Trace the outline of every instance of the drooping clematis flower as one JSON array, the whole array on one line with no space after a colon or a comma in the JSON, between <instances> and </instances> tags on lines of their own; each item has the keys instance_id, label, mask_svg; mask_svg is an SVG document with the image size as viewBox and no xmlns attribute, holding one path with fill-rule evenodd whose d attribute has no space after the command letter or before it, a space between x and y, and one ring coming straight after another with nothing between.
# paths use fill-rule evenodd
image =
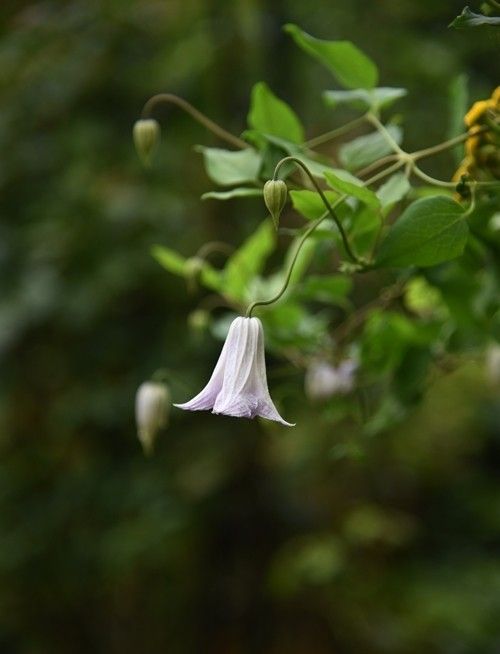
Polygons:
<instances>
[{"instance_id":1,"label":"drooping clematis flower","mask_svg":"<svg viewBox=\"0 0 500 654\"><path fill-rule=\"evenodd\" d=\"M285 421L279 414L269 394L266 373L264 349L264 335L261 321L257 318L238 317L232 322L222 350L212 375L204 389L189 402L173 405L182 409L194 411L210 410L214 413L238 417L254 418L257 416L276 421L288 426L295 426Z\"/></svg>"}]
</instances>

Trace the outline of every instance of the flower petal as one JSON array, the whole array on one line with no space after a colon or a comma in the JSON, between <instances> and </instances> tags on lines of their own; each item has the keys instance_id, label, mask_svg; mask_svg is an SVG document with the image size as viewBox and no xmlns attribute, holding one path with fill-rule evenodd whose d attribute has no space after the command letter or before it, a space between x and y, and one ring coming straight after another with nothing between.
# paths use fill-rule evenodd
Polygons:
<instances>
[{"instance_id":1,"label":"flower petal","mask_svg":"<svg viewBox=\"0 0 500 654\"><path fill-rule=\"evenodd\" d=\"M258 416L279 422L287 426L295 426L283 419L279 414L269 394L266 375L263 328L259 319L238 317L232 323L214 371L209 381L202 391L191 400L183 404L174 404L179 408L194 411L212 409L215 414L252 418Z\"/></svg>"},{"instance_id":2,"label":"flower petal","mask_svg":"<svg viewBox=\"0 0 500 654\"><path fill-rule=\"evenodd\" d=\"M260 320L256 318L240 318L238 325L238 337L235 341L234 346L228 353L226 364L223 387L217 399L213 409L214 413L251 418L258 416L279 422L288 426L293 426L281 417L272 401L268 390L265 363L263 330Z\"/></svg>"},{"instance_id":3,"label":"flower petal","mask_svg":"<svg viewBox=\"0 0 500 654\"><path fill-rule=\"evenodd\" d=\"M248 396L245 392L245 386L252 372L257 342L257 334L255 329L248 318L238 318L232 323L235 327L234 336L228 349L223 384L213 408L214 413L250 418L254 417L257 404L257 398Z\"/></svg>"},{"instance_id":4,"label":"flower petal","mask_svg":"<svg viewBox=\"0 0 500 654\"><path fill-rule=\"evenodd\" d=\"M194 411L207 410L212 409L218 395L222 389L227 351L231 348L235 333L235 320L231 325L225 342L218 360L211 377L206 385L196 396L186 403L174 404L177 408Z\"/></svg>"}]
</instances>

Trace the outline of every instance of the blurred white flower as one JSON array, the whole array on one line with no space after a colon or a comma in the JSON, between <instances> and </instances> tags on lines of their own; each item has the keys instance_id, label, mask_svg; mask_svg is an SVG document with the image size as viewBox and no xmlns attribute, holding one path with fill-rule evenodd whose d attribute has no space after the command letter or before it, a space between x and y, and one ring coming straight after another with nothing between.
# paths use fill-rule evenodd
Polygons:
<instances>
[{"instance_id":1,"label":"blurred white flower","mask_svg":"<svg viewBox=\"0 0 500 654\"><path fill-rule=\"evenodd\" d=\"M325 400L337 394L347 394L353 390L355 383L355 375L358 365L353 359L346 359L337 367L325 361L315 361L308 367L305 377L305 391L308 398L314 401L318 401Z\"/></svg>"},{"instance_id":2,"label":"blurred white flower","mask_svg":"<svg viewBox=\"0 0 500 654\"><path fill-rule=\"evenodd\" d=\"M486 366L487 374L489 379L492 384L500 384L500 345L495 343L490 345L487 349L486 354Z\"/></svg>"},{"instance_id":3,"label":"blurred white flower","mask_svg":"<svg viewBox=\"0 0 500 654\"><path fill-rule=\"evenodd\" d=\"M148 381L141 384L137 391L135 403L136 418L138 437L145 453L148 454L152 453L159 430L167 426L170 408L170 393L166 385L162 383L152 381Z\"/></svg>"},{"instance_id":4,"label":"blurred white flower","mask_svg":"<svg viewBox=\"0 0 500 654\"><path fill-rule=\"evenodd\" d=\"M293 426L280 416L269 394L266 375L263 330L261 322L258 318L250 318L238 317L232 322L221 353L210 380L201 392L188 402L174 405L182 409L194 411L210 410L214 413L238 417L254 418L257 416L276 421L288 426Z\"/></svg>"}]
</instances>

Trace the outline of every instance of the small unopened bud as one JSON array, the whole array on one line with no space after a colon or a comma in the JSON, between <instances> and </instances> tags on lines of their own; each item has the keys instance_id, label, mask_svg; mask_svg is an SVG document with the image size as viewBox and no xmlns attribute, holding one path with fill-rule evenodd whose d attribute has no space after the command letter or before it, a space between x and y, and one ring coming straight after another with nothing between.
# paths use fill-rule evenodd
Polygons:
<instances>
[{"instance_id":1,"label":"small unopened bud","mask_svg":"<svg viewBox=\"0 0 500 654\"><path fill-rule=\"evenodd\" d=\"M168 387L163 383L149 381L141 384L137 391L135 405L137 429L138 436L145 454L151 454L159 431L167 426L170 409L170 393Z\"/></svg>"},{"instance_id":2,"label":"small unopened bud","mask_svg":"<svg viewBox=\"0 0 500 654\"><path fill-rule=\"evenodd\" d=\"M287 188L286 183L282 180L269 180L265 183L263 191L264 201L269 212L273 220L276 229L278 229L280 216L287 199Z\"/></svg>"},{"instance_id":3,"label":"small unopened bud","mask_svg":"<svg viewBox=\"0 0 500 654\"><path fill-rule=\"evenodd\" d=\"M355 374L357 367L357 363L350 359L346 359L337 367L325 361L316 361L312 363L306 371L305 380L305 390L307 397L313 401L324 401L335 395L342 394L347 394L353 390L355 383Z\"/></svg>"},{"instance_id":4,"label":"small unopened bud","mask_svg":"<svg viewBox=\"0 0 500 654\"><path fill-rule=\"evenodd\" d=\"M159 143L160 139L160 127L158 122L154 119L140 119L135 122L133 129L133 137L136 150L143 164L147 166L150 165L152 155Z\"/></svg>"}]
</instances>

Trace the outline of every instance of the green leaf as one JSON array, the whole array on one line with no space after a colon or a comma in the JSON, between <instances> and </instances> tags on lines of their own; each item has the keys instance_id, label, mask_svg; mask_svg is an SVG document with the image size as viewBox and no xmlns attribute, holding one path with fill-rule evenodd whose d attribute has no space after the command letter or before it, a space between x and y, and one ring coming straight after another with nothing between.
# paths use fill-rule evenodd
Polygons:
<instances>
[{"instance_id":1,"label":"green leaf","mask_svg":"<svg viewBox=\"0 0 500 654\"><path fill-rule=\"evenodd\" d=\"M260 134L267 142L281 149L286 153L299 159L308 167L312 175L317 178L324 179L324 171L338 172L329 163L314 159L304 153L303 148L296 144L281 138L268 134ZM293 171L300 170L293 162L282 167L280 173L281 177L285 177ZM255 132L248 131L244 134L254 139ZM345 170L342 174L349 175Z\"/></svg>"},{"instance_id":2,"label":"green leaf","mask_svg":"<svg viewBox=\"0 0 500 654\"><path fill-rule=\"evenodd\" d=\"M282 300L270 306L260 314L263 323L266 336L266 347L279 350L292 347L305 351L314 351L318 349L321 335L327 332L327 326L328 322L326 316L318 314L312 315L306 311L304 307L297 303Z\"/></svg>"},{"instance_id":3,"label":"green leaf","mask_svg":"<svg viewBox=\"0 0 500 654\"><path fill-rule=\"evenodd\" d=\"M171 249L160 245L156 245L151 248L151 253L154 259L164 268L175 275L184 276L185 264L186 259Z\"/></svg>"},{"instance_id":4,"label":"green leaf","mask_svg":"<svg viewBox=\"0 0 500 654\"><path fill-rule=\"evenodd\" d=\"M374 374L378 379L382 375L394 369L400 364L405 353L410 346L424 346L430 344L437 336L436 328L433 324L428 325L412 320L407 316L391 310L377 308L367 315L361 339L361 356L363 368L368 372Z\"/></svg>"},{"instance_id":5,"label":"green leaf","mask_svg":"<svg viewBox=\"0 0 500 654\"><path fill-rule=\"evenodd\" d=\"M381 87L370 89L336 90L323 92L323 99L328 106L335 107L343 105L348 105L356 109L363 111L371 110L377 113L382 109L389 106L399 99L407 95L407 90L403 88Z\"/></svg>"},{"instance_id":6,"label":"green leaf","mask_svg":"<svg viewBox=\"0 0 500 654\"><path fill-rule=\"evenodd\" d=\"M485 15L472 12L468 6L466 6L460 15L455 18L449 26L458 29L474 27L485 25L500 25L500 17L486 16Z\"/></svg>"},{"instance_id":7,"label":"green leaf","mask_svg":"<svg viewBox=\"0 0 500 654\"><path fill-rule=\"evenodd\" d=\"M443 298L439 289L433 286L422 276L416 276L408 281L405 288L404 299L404 303L408 309L417 315L426 318L436 317L444 319L447 318L447 309L443 302Z\"/></svg>"},{"instance_id":8,"label":"green leaf","mask_svg":"<svg viewBox=\"0 0 500 654\"><path fill-rule=\"evenodd\" d=\"M289 271L292 259L294 258L302 236L300 235L293 239L289 246L281 268L278 272L269 277L264 280L261 280L260 287L255 297L263 298L275 295L282 288ZM287 290L282 297L283 302L287 301L288 297L294 289L296 284L300 281L306 272L314 256L317 244L317 240L309 239L302 245L295 261L292 273Z\"/></svg>"},{"instance_id":9,"label":"green leaf","mask_svg":"<svg viewBox=\"0 0 500 654\"><path fill-rule=\"evenodd\" d=\"M360 205L354 213L348 231L351 242L351 244L357 253L368 256L372 252L381 227L381 217L378 209L364 205Z\"/></svg>"},{"instance_id":10,"label":"green leaf","mask_svg":"<svg viewBox=\"0 0 500 654\"><path fill-rule=\"evenodd\" d=\"M348 41L330 41L317 39L303 31L297 26L293 24L284 25L284 30L291 35L297 45L310 55L318 60L330 70L342 86L353 89L362 88L371 88L377 85L378 71L374 62L369 58L352 43Z\"/></svg>"},{"instance_id":11,"label":"green leaf","mask_svg":"<svg viewBox=\"0 0 500 654\"><path fill-rule=\"evenodd\" d=\"M201 197L202 200L211 199L222 200L226 200L234 198L243 197L262 197L262 190L257 188L240 187L226 191L212 191L204 193Z\"/></svg>"},{"instance_id":12,"label":"green leaf","mask_svg":"<svg viewBox=\"0 0 500 654\"><path fill-rule=\"evenodd\" d=\"M432 266L457 257L463 252L468 237L468 228L462 207L452 199L444 196L435 197L418 200L409 206L389 231L382 243L376 261L376 266Z\"/></svg>"},{"instance_id":13,"label":"green leaf","mask_svg":"<svg viewBox=\"0 0 500 654\"><path fill-rule=\"evenodd\" d=\"M340 178L339 176L329 172L325 172L325 176L328 183L331 187L340 192L349 196L354 197L369 206L377 208L380 207L380 202L376 194L369 189L365 187Z\"/></svg>"},{"instance_id":14,"label":"green leaf","mask_svg":"<svg viewBox=\"0 0 500 654\"><path fill-rule=\"evenodd\" d=\"M169 248L160 245L156 245L151 248L151 253L154 259L164 268L173 274L183 277L186 277L186 265L187 259L177 253ZM208 263L204 261L200 274L200 280L203 285L213 290L221 291L222 286L222 275L220 271L216 270Z\"/></svg>"},{"instance_id":15,"label":"green leaf","mask_svg":"<svg viewBox=\"0 0 500 654\"><path fill-rule=\"evenodd\" d=\"M255 276L259 274L263 268L268 255L272 252L276 240L274 227L270 220L265 220L242 245L228 260L224 269L224 293L238 300L244 299L249 284Z\"/></svg>"},{"instance_id":16,"label":"green leaf","mask_svg":"<svg viewBox=\"0 0 500 654\"><path fill-rule=\"evenodd\" d=\"M306 272L314 256L317 243L312 240L307 240L302 246L296 259L290 279L290 286L292 289L294 285L300 281ZM288 249L284 260L280 276L283 282L290 268L292 260L295 256L296 251L303 236L299 236L293 240Z\"/></svg>"},{"instance_id":17,"label":"green leaf","mask_svg":"<svg viewBox=\"0 0 500 654\"><path fill-rule=\"evenodd\" d=\"M397 173L392 176L377 190L376 194L379 199L383 209L389 209L396 203L405 197L411 188L409 181L404 173Z\"/></svg>"},{"instance_id":18,"label":"green leaf","mask_svg":"<svg viewBox=\"0 0 500 654\"><path fill-rule=\"evenodd\" d=\"M342 164L350 170L358 169L368 165L382 157L393 152L391 145L389 144L383 134L379 132L374 132L366 135L358 137L349 142L342 145L339 149L339 158ZM388 125L386 128L394 140L399 144L402 142L402 131L400 127L393 125Z\"/></svg>"},{"instance_id":19,"label":"green leaf","mask_svg":"<svg viewBox=\"0 0 500 654\"><path fill-rule=\"evenodd\" d=\"M337 304L345 304L345 300L352 288L353 283L350 277L342 275L326 275L324 276L310 276L303 282L297 290L297 294L302 298Z\"/></svg>"},{"instance_id":20,"label":"green leaf","mask_svg":"<svg viewBox=\"0 0 500 654\"><path fill-rule=\"evenodd\" d=\"M326 207L318 193L316 191L306 190L291 190L289 194L291 198L294 209L307 219L311 220L315 220L322 216L326 211ZM324 191L327 200L332 204L339 196L338 192L328 191Z\"/></svg>"},{"instance_id":21,"label":"green leaf","mask_svg":"<svg viewBox=\"0 0 500 654\"><path fill-rule=\"evenodd\" d=\"M206 171L211 180L220 185L232 185L255 181L257 180L261 162L261 157L258 152L251 148L246 148L240 151L232 151L216 148L209 148L202 146L197 146L196 150L203 154Z\"/></svg>"},{"instance_id":22,"label":"green leaf","mask_svg":"<svg viewBox=\"0 0 500 654\"><path fill-rule=\"evenodd\" d=\"M304 140L304 130L298 118L290 106L274 95L265 82L260 82L254 85L251 95L251 104L248 116L248 123L250 127L258 131L282 138L295 143L302 143Z\"/></svg>"}]
</instances>

